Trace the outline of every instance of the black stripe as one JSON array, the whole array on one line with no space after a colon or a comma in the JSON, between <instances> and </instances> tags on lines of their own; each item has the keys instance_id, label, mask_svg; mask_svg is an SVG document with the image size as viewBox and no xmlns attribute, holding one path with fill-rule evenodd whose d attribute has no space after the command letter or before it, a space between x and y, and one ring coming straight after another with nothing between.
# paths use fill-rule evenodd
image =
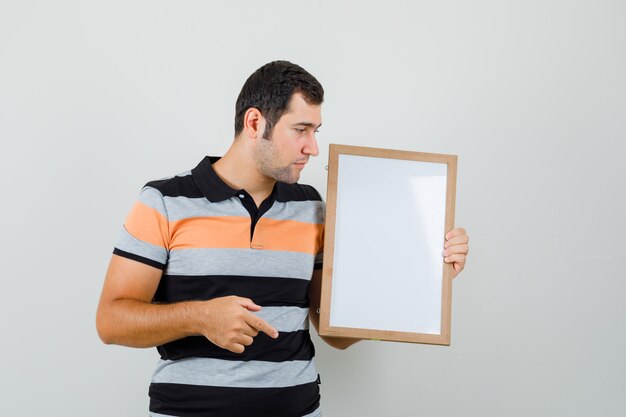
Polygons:
<instances>
[{"instance_id":1,"label":"black stripe","mask_svg":"<svg viewBox=\"0 0 626 417\"><path fill-rule=\"evenodd\" d=\"M270 388L236 388L201 386L178 384L155 383L151 384L149 389L150 401L150 412L183 417L300 417L314 412L319 406L320 397L318 384L313 382L292 387Z\"/></svg>"},{"instance_id":2,"label":"black stripe","mask_svg":"<svg viewBox=\"0 0 626 417\"><path fill-rule=\"evenodd\" d=\"M315 188L309 185L294 183L296 184L290 184L279 182L277 184L277 193L276 198L279 202L302 201L322 201L322 198Z\"/></svg>"},{"instance_id":3,"label":"black stripe","mask_svg":"<svg viewBox=\"0 0 626 417\"><path fill-rule=\"evenodd\" d=\"M302 279L265 277L206 275L201 276L167 275L162 277L154 297L155 302L167 303L194 300L206 300L214 298L233 295L250 298L256 303L263 306L286 306L309 307L308 290L310 281Z\"/></svg>"},{"instance_id":4,"label":"black stripe","mask_svg":"<svg viewBox=\"0 0 626 417\"><path fill-rule=\"evenodd\" d=\"M261 332L254 339L253 343L245 349L243 353L235 353L219 347L202 336L194 336L184 338L156 347L163 360L175 360L192 357L214 358L228 360L243 361L256 360L272 362L279 362L297 360L311 360L315 354L314 348L308 329L291 332L280 332L278 338L274 339Z\"/></svg>"},{"instance_id":5,"label":"black stripe","mask_svg":"<svg viewBox=\"0 0 626 417\"><path fill-rule=\"evenodd\" d=\"M215 202L222 201L227 199L238 193L238 190L233 189L224 183L215 173L212 168L211 164L219 160L219 157L205 157L195 168L191 170L191 175L177 176L170 178L148 182L144 187L151 187L157 189L163 196L174 197L200 198L205 197L210 201ZM295 183L291 184L276 182L276 201L284 202L297 201L322 201L321 196L315 188L309 185Z\"/></svg>"},{"instance_id":6,"label":"black stripe","mask_svg":"<svg viewBox=\"0 0 626 417\"><path fill-rule=\"evenodd\" d=\"M113 254L143 263L147 265L151 266L160 270L165 270L165 265L151 259L147 258L131 253L122 250L114 247Z\"/></svg>"},{"instance_id":7,"label":"black stripe","mask_svg":"<svg viewBox=\"0 0 626 417\"><path fill-rule=\"evenodd\" d=\"M163 196L172 197L202 198L204 196L193 180L191 174L186 176L178 176L162 180L148 182L145 186L157 189Z\"/></svg>"},{"instance_id":8,"label":"black stripe","mask_svg":"<svg viewBox=\"0 0 626 417\"><path fill-rule=\"evenodd\" d=\"M177 176L170 178L148 182L145 186L154 188L161 192L162 196L175 197L181 197L197 198L206 197L211 201L215 202L224 200L233 196L237 191L225 184L214 172L210 164L220 159L217 157L206 157L191 171L191 175ZM276 182L276 200L281 202L298 201L322 201L321 195L315 188L309 185L296 183L291 184Z\"/></svg>"}]
</instances>

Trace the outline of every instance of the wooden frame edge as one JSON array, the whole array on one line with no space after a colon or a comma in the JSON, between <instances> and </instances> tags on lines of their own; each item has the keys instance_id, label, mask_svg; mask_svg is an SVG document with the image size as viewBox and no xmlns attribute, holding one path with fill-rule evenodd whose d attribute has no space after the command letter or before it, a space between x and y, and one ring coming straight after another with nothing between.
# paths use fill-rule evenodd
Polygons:
<instances>
[{"instance_id":1,"label":"wooden frame edge","mask_svg":"<svg viewBox=\"0 0 626 417\"><path fill-rule=\"evenodd\" d=\"M334 232L336 224L337 183L339 172L339 154L442 163L447 165L446 203L445 214L445 234L454 228L456 193L457 155L452 155L355 146L334 144L329 144L329 154L324 245L324 260L322 274L319 333L322 336L339 337L444 345L450 345L451 341L452 269L451 264L444 264L442 280L441 334L416 333L370 329L363 329L339 327L330 325L330 307L332 295L332 279L334 260Z\"/></svg>"}]
</instances>

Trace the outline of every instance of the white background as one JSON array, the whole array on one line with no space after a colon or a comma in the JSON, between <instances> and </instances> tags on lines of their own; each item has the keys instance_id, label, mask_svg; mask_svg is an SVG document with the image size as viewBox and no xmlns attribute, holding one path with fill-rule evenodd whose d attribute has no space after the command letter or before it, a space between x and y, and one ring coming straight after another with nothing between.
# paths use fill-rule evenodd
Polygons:
<instances>
[{"instance_id":1,"label":"white background","mask_svg":"<svg viewBox=\"0 0 626 417\"><path fill-rule=\"evenodd\" d=\"M101 345L95 332L94 315L102 281L118 230L144 182L192 168L206 154L222 154L231 142L235 98L249 73L272 59L291 59L317 76L327 91L319 140L322 153L305 171L303 179L325 193L328 142L459 155L456 221L469 230L472 246L466 271L453 282L452 347L365 341L341 353L316 342L325 416L625 416L626 324L624 253L626 248L624 140L626 136L626 3L619 0L417 1L156 1L0 1L0 164L2 184L2 230L0 414L8 416L146 416L147 386L157 354L154 349L139 350Z\"/></svg>"}]
</instances>

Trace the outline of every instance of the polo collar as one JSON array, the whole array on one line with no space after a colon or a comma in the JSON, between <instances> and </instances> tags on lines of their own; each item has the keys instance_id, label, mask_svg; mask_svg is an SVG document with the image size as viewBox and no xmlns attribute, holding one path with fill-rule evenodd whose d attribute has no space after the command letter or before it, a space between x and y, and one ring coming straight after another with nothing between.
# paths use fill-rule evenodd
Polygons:
<instances>
[{"instance_id":1,"label":"polo collar","mask_svg":"<svg viewBox=\"0 0 626 417\"><path fill-rule=\"evenodd\" d=\"M215 172L211 166L222 157L214 156L205 156L201 162L194 168L191 171L194 181L204 196L211 202L220 202L231 198L239 194L243 190L236 190L227 185ZM290 185L282 182L276 182L272 193L278 201L282 201L290 195Z\"/></svg>"},{"instance_id":2,"label":"polo collar","mask_svg":"<svg viewBox=\"0 0 626 417\"><path fill-rule=\"evenodd\" d=\"M227 185L215 172L212 167L212 164L218 161L222 157L210 156L205 156L203 160L193 169L191 170L192 176L196 184L206 198L212 202L219 202L229 199L238 193L238 190L236 190Z\"/></svg>"}]
</instances>

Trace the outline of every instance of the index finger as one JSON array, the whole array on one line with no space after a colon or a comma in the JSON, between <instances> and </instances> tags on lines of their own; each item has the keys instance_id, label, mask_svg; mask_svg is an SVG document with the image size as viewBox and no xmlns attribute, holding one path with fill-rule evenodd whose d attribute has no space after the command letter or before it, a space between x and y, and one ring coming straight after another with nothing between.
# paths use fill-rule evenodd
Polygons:
<instances>
[{"instance_id":1,"label":"index finger","mask_svg":"<svg viewBox=\"0 0 626 417\"><path fill-rule=\"evenodd\" d=\"M249 312L249 317L245 320L250 326L262 332L275 339L278 337L278 331L267 322L264 320Z\"/></svg>"}]
</instances>

